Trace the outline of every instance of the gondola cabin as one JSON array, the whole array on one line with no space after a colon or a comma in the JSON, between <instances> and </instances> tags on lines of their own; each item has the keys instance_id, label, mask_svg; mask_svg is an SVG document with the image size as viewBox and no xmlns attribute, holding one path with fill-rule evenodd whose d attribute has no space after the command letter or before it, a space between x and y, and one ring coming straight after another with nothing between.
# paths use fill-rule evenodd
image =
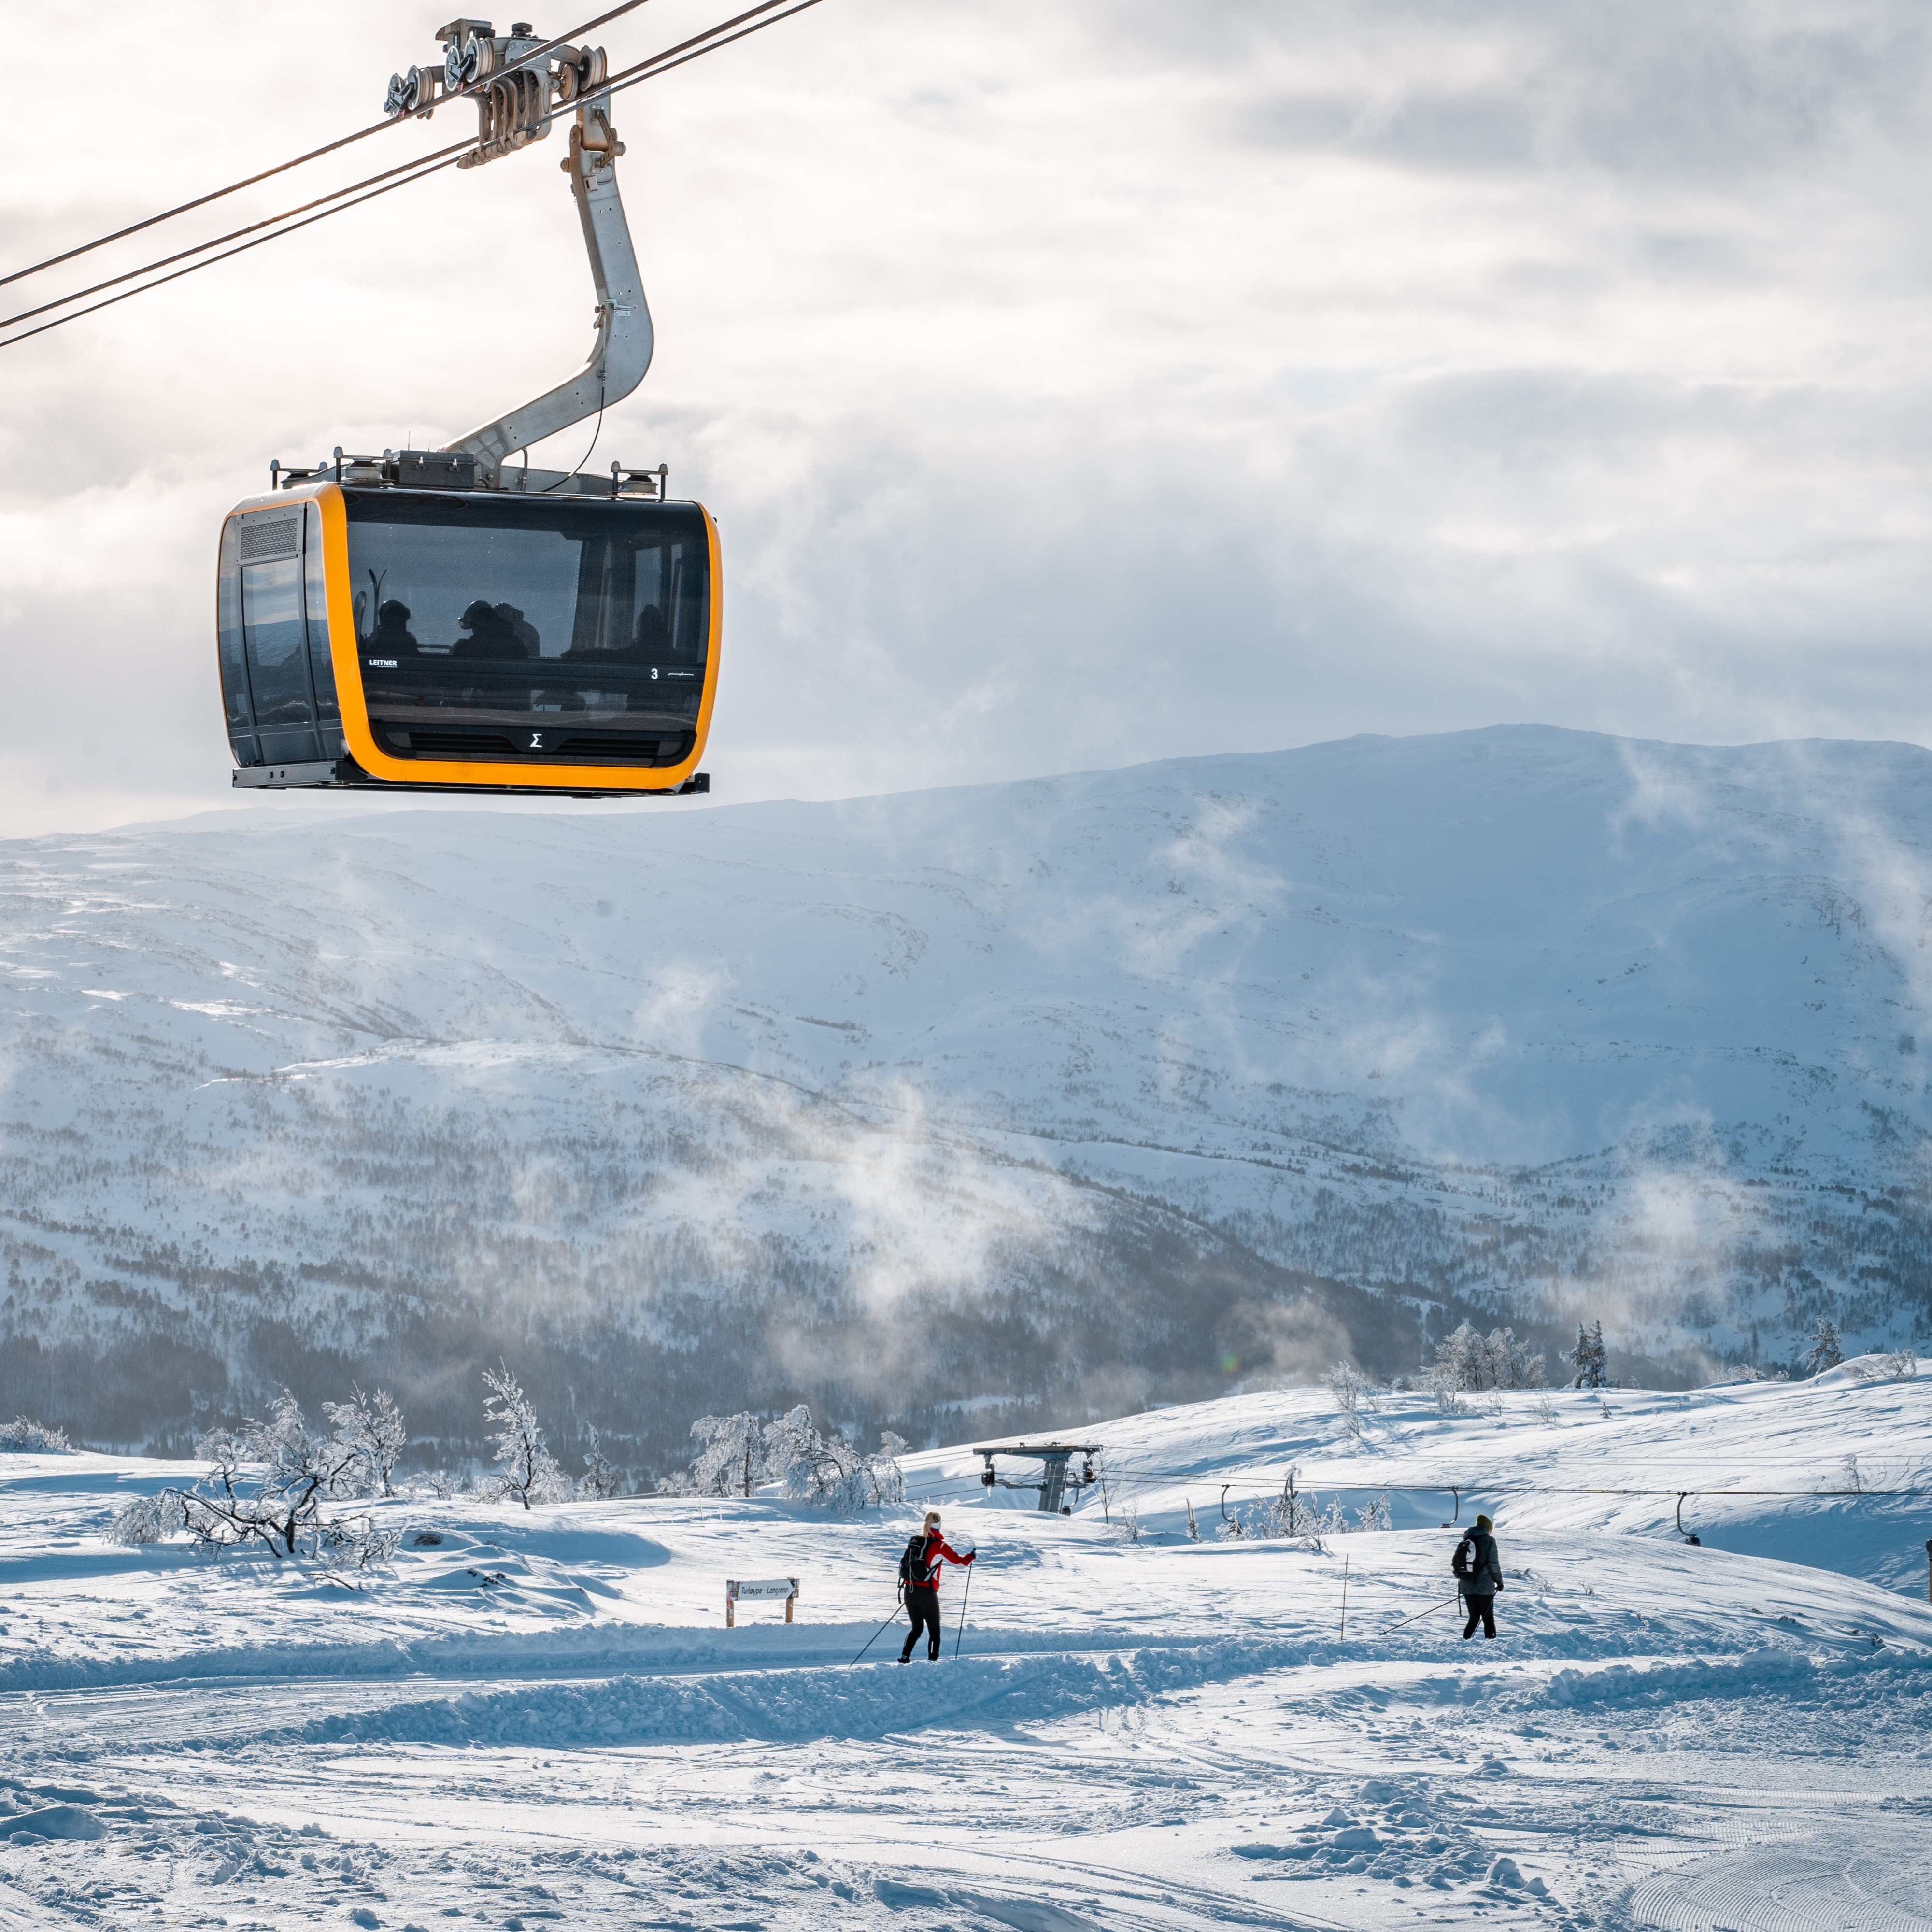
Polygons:
<instances>
[{"instance_id":1,"label":"gondola cabin","mask_svg":"<svg viewBox=\"0 0 1932 1932\"><path fill-rule=\"evenodd\" d=\"M218 613L220 676L237 785L637 794L708 789L699 772L717 685L721 628L718 542L714 523L700 504L635 499L628 479L505 471L499 488L477 489L467 458L404 452L306 474L237 506L225 520L220 542Z\"/></svg>"}]
</instances>

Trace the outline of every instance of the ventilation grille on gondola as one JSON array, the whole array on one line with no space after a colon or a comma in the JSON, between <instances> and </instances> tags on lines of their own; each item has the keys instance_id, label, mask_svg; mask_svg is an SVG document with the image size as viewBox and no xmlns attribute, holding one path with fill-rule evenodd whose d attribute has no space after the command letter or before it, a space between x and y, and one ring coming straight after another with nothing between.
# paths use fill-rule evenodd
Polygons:
<instances>
[{"instance_id":1,"label":"ventilation grille on gondola","mask_svg":"<svg viewBox=\"0 0 1932 1932\"><path fill-rule=\"evenodd\" d=\"M656 736L610 733L592 736L576 735L561 740L557 749L563 754L600 758L634 758L651 761L665 760L674 762L688 742L688 736L663 739Z\"/></svg>"},{"instance_id":2,"label":"ventilation grille on gondola","mask_svg":"<svg viewBox=\"0 0 1932 1932\"><path fill-rule=\"evenodd\" d=\"M244 561L290 555L298 549L299 518L293 517L245 519L241 525L238 555Z\"/></svg>"},{"instance_id":3,"label":"ventilation grille on gondola","mask_svg":"<svg viewBox=\"0 0 1932 1932\"><path fill-rule=\"evenodd\" d=\"M496 758L514 754L518 747L506 736L491 733L412 729L405 734L384 733L385 738L394 737L404 740L396 748L418 755Z\"/></svg>"},{"instance_id":4,"label":"ventilation grille on gondola","mask_svg":"<svg viewBox=\"0 0 1932 1932\"><path fill-rule=\"evenodd\" d=\"M513 759L520 763L586 761L656 766L673 765L689 754L694 739L689 732L668 736L622 733L554 734L554 730L536 727L514 737L496 732L398 727L379 723L375 728L379 746L392 755L459 759Z\"/></svg>"}]
</instances>

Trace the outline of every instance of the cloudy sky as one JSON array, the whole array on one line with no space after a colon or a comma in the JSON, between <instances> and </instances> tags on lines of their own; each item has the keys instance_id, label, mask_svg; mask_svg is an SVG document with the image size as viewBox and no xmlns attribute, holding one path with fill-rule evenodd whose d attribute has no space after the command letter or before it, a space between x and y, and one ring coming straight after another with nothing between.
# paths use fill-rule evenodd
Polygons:
<instances>
[{"instance_id":1,"label":"cloudy sky","mask_svg":"<svg viewBox=\"0 0 1932 1932\"><path fill-rule=\"evenodd\" d=\"M1927 608L1928 242L1922 218L1932 15L1901 0L1399 4L827 0L810 14L622 97L623 184L658 334L646 384L605 421L595 462L657 463L719 518L728 568L726 658L707 764L719 797L819 796L1520 719L1708 742L1816 734L1932 740ZM265 482L268 459L446 439L573 370L590 341L590 285L554 139L518 158L417 187L0 355L0 634L14 700L0 712L0 834L87 826L223 804L230 796L213 662L212 562L221 513ZM18 266L375 119L391 70L430 59L448 4L195 0L188 20L63 0L38 8L36 43L85 67L71 87L40 82L0 122L0 254ZM1 294L3 314L458 136L466 106ZM617 64L680 38L730 9L657 0L601 34ZM588 436L574 430L535 460L574 464Z\"/></svg>"}]
</instances>

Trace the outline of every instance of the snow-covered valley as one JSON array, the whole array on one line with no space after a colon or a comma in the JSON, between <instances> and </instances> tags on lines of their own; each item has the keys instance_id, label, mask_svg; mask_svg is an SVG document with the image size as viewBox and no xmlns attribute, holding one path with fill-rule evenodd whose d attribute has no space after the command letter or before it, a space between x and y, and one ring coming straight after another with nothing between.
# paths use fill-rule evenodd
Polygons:
<instances>
[{"instance_id":1,"label":"snow-covered valley","mask_svg":"<svg viewBox=\"0 0 1932 1932\"><path fill-rule=\"evenodd\" d=\"M638 1470L668 1468L696 1414L796 1400L925 1442L1295 1378L1346 1352L1384 1376L1413 1370L1446 1326L1507 1319L1551 1348L1600 1316L1618 1372L1654 1384L1702 1381L1726 1360L1791 1361L1820 1313L1868 1348L1912 1343L1932 1327L1926 1160L1932 754L1907 746L1820 742L1709 750L1520 726L833 805L394 811L350 800L0 848L1 1403L129 1447L186 1448L201 1423L287 1381L310 1406L358 1377L398 1390L418 1436L475 1448L477 1363L512 1360L562 1438L597 1424Z\"/></svg>"},{"instance_id":2,"label":"snow-covered valley","mask_svg":"<svg viewBox=\"0 0 1932 1932\"><path fill-rule=\"evenodd\" d=\"M1108 1422L1087 1432L1111 1478L1064 1519L981 1488L970 1444L909 1458L907 1507L838 1519L778 1500L630 1498L536 1510L418 1494L372 1507L405 1534L393 1564L347 1582L310 1565L105 1539L117 1503L184 1473L178 1465L89 1454L0 1456L0 1926L688 1927L1159 1928L1522 1924L1901 1932L1932 1923L1932 1609L1925 1600L1932 1372L1902 1379L1868 1358L1804 1384L1736 1384L1683 1394L1500 1392L1459 1416L1419 1396L1382 1396L1356 1441L1323 1390L1260 1392ZM978 1561L946 1580L946 1654L899 1669L897 1625L851 1664L893 1601L894 1559L927 1498ZM1496 1642L1462 1644L1448 1566L1455 1529L1492 1511L1506 1572ZM1289 1540L1225 1534L1224 1518L1280 1494L1292 1468L1304 1495L1350 1520L1385 1494L1392 1526ZM799 1621L758 1604L722 1628L727 1578L797 1576Z\"/></svg>"}]
</instances>

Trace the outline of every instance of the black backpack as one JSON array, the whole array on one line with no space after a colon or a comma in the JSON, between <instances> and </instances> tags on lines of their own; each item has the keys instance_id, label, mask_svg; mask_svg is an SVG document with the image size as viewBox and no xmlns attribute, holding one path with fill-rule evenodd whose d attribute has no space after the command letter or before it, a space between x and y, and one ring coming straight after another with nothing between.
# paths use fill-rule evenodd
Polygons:
<instances>
[{"instance_id":1,"label":"black backpack","mask_svg":"<svg viewBox=\"0 0 1932 1932\"><path fill-rule=\"evenodd\" d=\"M926 1558L927 1538L922 1532L910 1538L899 1561L898 1576L902 1583L915 1586L928 1586L932 1581L932 1572Z\"/></svg>"},{"instance_id":2,"label":"black backpack","mask_svg":"<svg viewBox=\"0 0 1932 1932\"><path fill-rule=\"evenodd\" d=\"M1473 1572L1473 1544L1471 1534L1466 1534L1456 1547L1452 1558L1452 1573L1457 1579L1467 1579Z\"/></svg>"}]
</instances>

